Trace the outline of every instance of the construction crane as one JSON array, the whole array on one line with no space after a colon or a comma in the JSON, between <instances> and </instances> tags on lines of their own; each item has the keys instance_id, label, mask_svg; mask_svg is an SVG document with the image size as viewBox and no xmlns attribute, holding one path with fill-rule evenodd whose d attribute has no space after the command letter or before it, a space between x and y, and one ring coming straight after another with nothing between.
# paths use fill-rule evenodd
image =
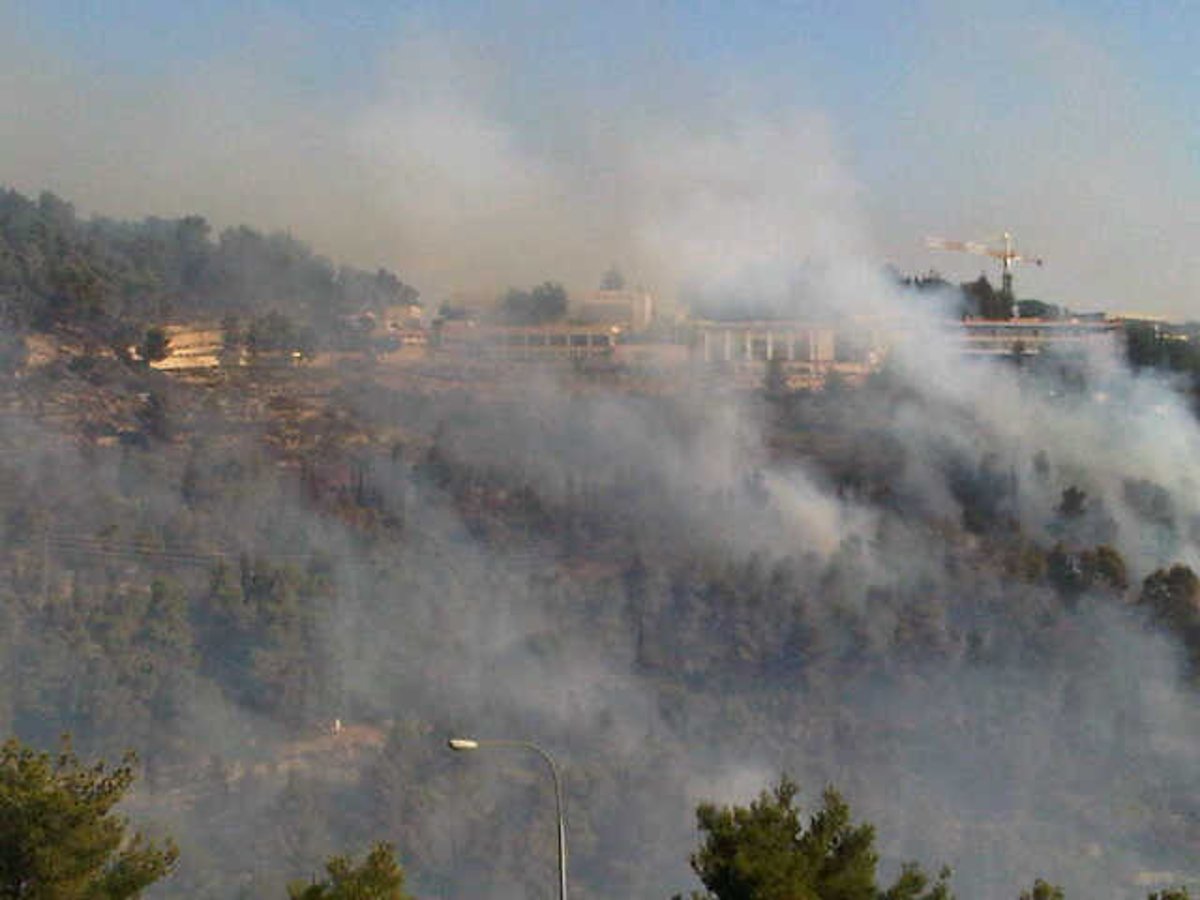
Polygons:
<instances>
[{"instance_id":1,"label":"construction crane","mask_svg":"<svg viewBox=\"0 0 1200 900\"><path fill-rule=\"evenodd\" d=\"M1044 263L1041 258L1027 256L1014 251L1012 234L1004 232L1000 237L983 242L973 242L933 238L926 238L926 245L931 249L965 252L992 257L1001 260L1002 270L1002 283L1001 292L1011 302L1014 298L1012 283L1013 278L1012 271L1013 265L1018 262L1032 263L1040 267ZM1002 241L1003 247L996 246Z\"/></svg>"}]
</instances>

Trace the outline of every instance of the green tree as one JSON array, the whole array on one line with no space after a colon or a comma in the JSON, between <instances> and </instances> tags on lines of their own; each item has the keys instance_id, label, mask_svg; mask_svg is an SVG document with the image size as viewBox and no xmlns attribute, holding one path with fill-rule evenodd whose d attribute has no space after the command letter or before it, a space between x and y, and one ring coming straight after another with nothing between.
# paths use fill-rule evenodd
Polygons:
<instances>
[{"instance_id":1,"label":"green tree","mask_svg":"<svg viewBox=\"0 0 1200 900\"><path fill-rule=\"evenodd\" d=\"M783 360L779 357L773 357L767 362L764 374L763 389L766 396L770 399L779 399L784 397L788 391L787 373Z\"/></svg>"},{"instance_id":2,"label":"green tree","mask_svg":"<svg viewBox=\"0 0 1200 900\"><path fill-rule=\"evenodd\" d=\"M178 281L185 290L196 290L202 286L213 248L210 241L211 226L202 216L190 215L176 221L174 235L177 253Z\"/></svg>"},{"instance_id":3,"label":"green tree","mask_svg":"<svg viewBox=\"0 0 1200 900\"><path fill-rule=\"evenodd\" d=\"M1017 315L1021 318L1034 318L1046 320L1054 320L1061 319L1064 314L1064 308L1059 306L1035 299L1025 299L1017 301Z\"/></svg>"},{"instance_id":4,"label":"green tree","mask_svg":"<svg viewBox=\"0 0 1200 900\"><path fill-rule=\"evenodd\" d=\"M944 866L939 873L937 879L933 880L916 864L911 862L903 865L901 873L893 885L880 893L880 900L954 900L949 887L950 869Z\"/></svg>"},{"instance_id":5,"label":"green tree","mask_svg":"<svg viewBox=\"0 0 1200 900\"><path fill-rule=\"evenodd\" d=\"M148 364L166 359L170 352L170 340L166 332L163 328L156 326L150 328L146 331L139 350L142 360Z\"/></svg>"},{"instance_id":6,"label":"green tree","mask_svg":"<svg viewBox=\"0 0 1200 900\"><path fill-rule=\"evenodd\" d=\"M115 900L138 897L144 889L173 871L178 853L171 841L161 847L145 839L140 832L128 835L126 821L112 811L133 782L133 757L127 756L119 766L109 770L102 762L88 767L80 762L65 740L63 750L56 757L24 747L13 738L0 746L0 897L16 900Z\"/></svg>"},{"instance_id":7,"label":"green tree","mask_svg":"<svg viewBox=\"0 0 1200 900\"><path fill-rule=\"evenodd\" d=\"M1148 608L1152 617L1176 635L1188 650L1195 673L1200 675L1200 579L1190 567L1179 563L1168 569L1158 569L1144 580L1138 603Z\"/></svg>"},{"instance_id":8,"label":"green tree","mask_svg":"<svg viewBox=\"0 0 1200 900\"><path fill-rule=\"evenodd\" d=\"M374 846L361 864L356 865L350 856L334 856L326 862L327 880L310 884L294 883L288 887L289 900L412 900L404 890L404 873L394 856L394 848L389 843L379 843Z\"/></svg>"},{"instance_id":9,"label":"green tree","mask_svg":"<svg viewBox=\"0 0 1200 900\"><path fill-rule=\"evenodd\" d=\"M28 346L23 336L6 332L0 332L0 373L11 375L25 366L28 360Z\"/></svg>"},{"instance_id":10,"label":"green tree","mask_svg":"<svg viewBox=\"0 0 1200 900\"><path fill-rule=\"evenodd\" d=\"M1083 554L1085 568L1089 573L1090 582L1093 586L1100 587L1119 593L1124 591L1129 587L1127 567L1124 560L1117 550L1109 545L1099 545L1092 551Z\"/></svg>"},{"instance_id":11,"label":"green tree","mask_svg":"<svg viewBox=\"0 0 1200 900\"><path fill-rule=\"evenodd\" d=\"M568 296L564 287L560 283L548 281L534 288L531 293L534 313L540 320L556 320L561 318L566 314L568 303Z\"/></svg>"},{"instance_id":12,"label":"green tree","mask_svg":"<svg viewBox=\"0 0 1200 900\"><path fill-rule=\"evenodd\" d=\"M1072 484L1062 491L1060 502L1057 508L1058 514L1064 518L1079 518L1086 510L1087 493Z\"/></svg>"},{"instance_id":13,"label":"green tree","mask_svg":"<svg viewBox=\"0 0 1200 900\"><path fill-rule=\"evenodd\" d=\"M1046 555L1046 574L1051 584L1064 596L1074 597L1085 591L1104 591L1119 595L1128 588L1128 573L1123 557L1111 545L1099 545L1093 549L1080 552L1069 549L1060 541Z\"/></svg>"},{"instance_id":14,"label":"green tree","mask_svg":"<svg viewBox=\"0 0 1200 900\"><path fill-rule=\"evenodd\" d=\"M1135 369L1159 365L1165 357L1162 341L1159 332L1160 326L1154 323L1133 321L1126 323L1124 330L1127 360Z\"/></svg>"},{"instance_id":15,"label":"green tree","mask_svg":"<svg viewBox=\"0 0 1200 900\"><path fill-rule=\"evenodd\" d=\"M568 304L568 295L562 285L555 282L546 282L528 291L510 289L500 300L500 311L504 321L514 325L537 325L559 320L565 315Z\"/></svg>"},{"instance_id":16,"label":"green tree","mask_svg":"<svg viewBox=\"0 0 1200 900\"><path fill-rule=\"evenodd\" d=\"M155 390L148 392L141 404L135 412L135 417L143 435L154 440L165 441L170 439L171 433L167 397L163 392Z\"/></svg>"},{"instance_id":17,"label":"green tree","mask_svg":"<svg viewBox=\"0 0 1200 900\"><path fill-rule=\"evenodd\" d=\"M244 335L244 346L253 354L296 349L296 328L290 317L273 309L266 314L252 320Z\"/></svg>"},{"instance_id":18,"label":"green tree","mask_svg":"<svg viewBox=\"0 0 1200 900\"><path fill-rule=\"evenodd\" d=\"M906 865L895 883L881 892L876 883L878 856L874 848L874 826L852 823L848 805L833 788L824 791L821 807L804 823L795 802L799 787L785 775L771 792L764 791L749 807L722 807L703 803L697 810L697 824L704 837L700 848L691 857L691 865L706 888L709 900L882 900L951 900L948 883L949 871L944 869L933 884L915 863Z\"/></svg>"},{"instance_id":19,"label":"green tree","mask_svg":"<svg viewBox=\"0 0 1200 900\"><path fill-rule=\"evenodd\" d=\"M1190 894L1186 887L1165 889L1161 891L1152 893L1148 895L1148 900L1190 900Z\"/></svg>"},{"instance_id":20,"label":"green tree","mask_svg":"<svg viewBox=\"0 0 1200 900\"><path fill-rule=\"evenodd\" d=\"M600 289L604 291L620 291L625 289L627 285L624 276L614 264L603 274L600 283Z\"/></svg>"},{"instance_id":21,"label":"green tree","mask_svg":"<svg viewBox=\"0 0 1200 900\"><path fill-rule=\"evenodd\" d=\"M244 337L239 316L230 312L224 316L221 321L222 341L222 349L227 350L239 350L243 345Z\"/></svg>"},{"instance_id":22,"label":"green tree","mask_svg":"<svg viewBox=\"0 0 1200 900\"><path fill-rule=\"evenodd\" d=\"M1064 900L1065 896L1062 887L1051 884L1039 878L1035 882L1032 888L1024 891L1020 894L1020 900Z\"/></svg>"},{"instance_id":23,"label":"green tree","mask_svg":"<svg viewBox=\"0 0 1200 900\"><path fill-rule=\"evenodd\" d=\"M961 288L966 298L966 306L969 314L990 320L1006 320L1012 317L1012 298L1003 291L996 291L982 273L976 281L962 284Z\"/></svg>"},{"instance_id":24,"label":"green tree","mask_svg":"<svg viewBox=\"0 0 1200 900\"><path fill-rule=\"evenodd\" d=\"M1186 633L1200 627L1200 580L1189 566L1178 564L1168 569L1158 569L1144 580L1139 602L1147 606L1155 617L1176 631Z\"/></svg>"}]
</instances>

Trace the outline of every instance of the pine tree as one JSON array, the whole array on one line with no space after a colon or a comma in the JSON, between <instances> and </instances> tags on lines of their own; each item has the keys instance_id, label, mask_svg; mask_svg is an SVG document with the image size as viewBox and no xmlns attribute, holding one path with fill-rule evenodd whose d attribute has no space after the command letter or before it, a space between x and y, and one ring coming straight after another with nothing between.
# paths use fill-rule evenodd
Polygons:
<instances>
[{"instance_id":1,"label":"pine tree","mask_svg":"<svg viewBox=\"0 0 1200 900\"><path fill-rule=\"evenodd\" d=\"M388 843L379 843L373 847L361 864L356 865L350 856L334 856L326 864L327 880L307 885L299 882L288 887L289 900L412 900L404 890L404 872L394 858L394 848Z\"/></svg>"},{"instance_id":2,"label":"pine tree","mask_svg":"<svg viewBox=\"0 0 1200 900\"><path fill-rule=\"evenodd\" d=\"M824 792L821 807L804 823L795 802L799 787L785 775L770 793L765 791L747 807L721 807L703 803L697 810L698 827L704 836L700 849L691 856L691 865L708 891L706 900L793 900L798 897L825 900L953 900L948 885L949 871L945 869L932 882L914 862L904 866L898 880L883 892L876 885L878 856L874 848L874 827L869 824L853 824L847 803L832 787Z\"/></svg>"},{"instance_id":3,"label":"pine tree","mask_svg":"<svg viewBox=\"0 0 1200 900\"><path fill-rule=\"evenodd\" d=\"M133 782L133 758L128 756L112 770L101 763L86 767L73 752L68 741L56 757L29 749L13 738L0 746L0 897L11 900L115 900L138 897L144 889L173 871L178 852L170 841L161 847L145 839L141 833L127 834L127 822L112 811Z\"/></svg>"}]
</instances>

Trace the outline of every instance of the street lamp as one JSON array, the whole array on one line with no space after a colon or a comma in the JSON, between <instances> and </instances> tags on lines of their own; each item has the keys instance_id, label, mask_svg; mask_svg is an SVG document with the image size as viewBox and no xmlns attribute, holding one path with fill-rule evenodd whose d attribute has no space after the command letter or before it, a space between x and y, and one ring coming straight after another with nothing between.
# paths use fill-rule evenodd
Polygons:
<instances>
[{"instance_id":1,"label":"street lamp","mask_svg":"<svg viewBox=\"0 0 1200 900\"><path fill-rule=\"evenodd\" d=\"M450 738L447 742L449 749L458 752L466 752L488 747L512 747L523 748L534 751L545 761L549 768L553 783L555 796L557 825L559 883L559 900L567 900L566 851L565 825L561 781L558 768L552 756L540 746L530 741L510 740L481 740L469 738Z\"/></svg>"}]
</instances>

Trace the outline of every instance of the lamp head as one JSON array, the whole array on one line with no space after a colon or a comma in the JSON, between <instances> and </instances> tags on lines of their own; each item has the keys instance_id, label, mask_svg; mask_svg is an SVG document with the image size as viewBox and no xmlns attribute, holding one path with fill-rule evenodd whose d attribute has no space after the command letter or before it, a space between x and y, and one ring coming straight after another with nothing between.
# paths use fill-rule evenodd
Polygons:
<instances>
[{"instance_id":1,"label":"lamp head","mask_svg":"<svg viewBox=\"0 0 1200 900\"><path fill-rule=\"evenodd\" d=\"M479 745L477 740L463 738L450 738L447 742L448 747L457 752L468 751L477 749Z\"/></svg>"}]
</instances>

